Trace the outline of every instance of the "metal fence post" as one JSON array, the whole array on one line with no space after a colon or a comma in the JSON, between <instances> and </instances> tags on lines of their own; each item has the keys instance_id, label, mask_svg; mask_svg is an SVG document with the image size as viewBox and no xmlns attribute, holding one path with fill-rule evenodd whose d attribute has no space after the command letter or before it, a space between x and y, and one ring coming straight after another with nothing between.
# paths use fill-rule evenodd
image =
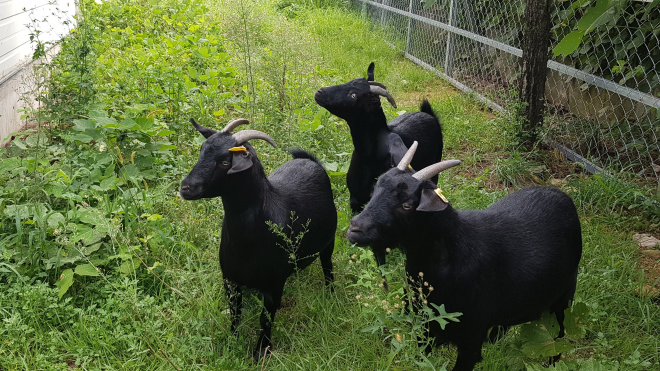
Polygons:
<instances>
[{"instance_id":1,"label":"metal fence post","mask_svg":"<svg viewBox=\"0 0 660 371\"><path fill-rule=\"evenodd\" d=\"M408 17L407 31L406 48L405 52L411 54L411 36L412 18ZM412 14L413 0L410 0L409 5L408 12Z\"/></svg>"},{"instance_id":2,"label":"metal fence post","mask_svg":"<svg viewBox=\"0 0 660 371\"><path fill-rule=\"evenodd\" d=\"M381 26L385 26L386 21L386 17L389 12L387 10L383 9L381 11L381 21L380 19ZM390 0L383 0L380 2L384 5L389 6L390 4Z\"/></svg>"},{"instance_id":3,"label":"metal fence post","mask_svg":"<svg viewBox=\"0 0 660 371\"><path fill-rule=\"evenodd\" d=\"M453 73L453 62L454 58L453 47L454 46L453 33L447 30L447 41L446 46L445 65L444 72L447 76L452 77ZM448 24L451 26L456 26L456 21L455 19L460 12L460 0L449 0L449 11Z\"/></svg>"}]
</instances>

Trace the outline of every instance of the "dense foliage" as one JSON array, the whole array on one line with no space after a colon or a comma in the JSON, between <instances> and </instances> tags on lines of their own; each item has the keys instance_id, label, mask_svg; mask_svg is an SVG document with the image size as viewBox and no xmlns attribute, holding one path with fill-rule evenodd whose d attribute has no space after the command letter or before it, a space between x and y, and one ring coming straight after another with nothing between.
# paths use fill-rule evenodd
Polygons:
<instances>
[{"instance_id":1,"label":"dense foliage","mask_svg":"<svg viewBox=\"0 0 660 371\"><path fill-rule=\"evenodd\" d=\"M422 96L429 97L444 126L446 157L464 159L464 165L439 180L452 203L461 208L484 208L512 190L530 182L544 182L552 176L534 155L516 153L511 120L492 117L470 98L455 93L433 75L410 64L385 43L369 21L340 8L344 1L283 1L233 2L113 0L99 2L80 1L77 27L61 44L61 53L34 73L47 75L36 90L40 106L24 113L36 127L15 135L0 155L0 369L296 369L442 369L456 356L452 347L440 347L428 356L417 350L417 335L424 335L424 322L461 320L458 314L441 307L407 315L402 309L413 299L403 289L424 283L408 281L403 272L403 254L393 251L385 270L391 290L384 292L370 252L350 245L344 237L350 216L344 177L352 147L348 127L312 102L315 89L365 75L367 65L375 60L378 80L386 83L402 109L396 112L384 104L388 117L417 109ZM195 162L201 140L186 121L191 117L214 129L234 118L248 117L251 127L269 133L282 149L296 144L322 157L331 177L339 219L334 259L337 284L334 295L324 290L320 267L314 266L289 280L274 329L275 351L265 366L253 364L249 356L259 315L258 301L246 299L245 324L237 338L228 335L229 324L217 256L223 210L219 200L185 202L176 196L180 181ZM635 247L627 240L629 228L658 230L658 222L640 209L640 193L612 179L586 178L575 168L562 180L580 209L584 230L585 252L567 340L554 341L556 326L549 317L514 329L499 343L485 347L483 369L540 369L546 357L562 351L566 354L555 370L644 370L658 365L658 309L651 298L639 293L646 282L636 263ZM268 173L288 159L285 151L254 143Z\"/></svg>"}]
</instances>

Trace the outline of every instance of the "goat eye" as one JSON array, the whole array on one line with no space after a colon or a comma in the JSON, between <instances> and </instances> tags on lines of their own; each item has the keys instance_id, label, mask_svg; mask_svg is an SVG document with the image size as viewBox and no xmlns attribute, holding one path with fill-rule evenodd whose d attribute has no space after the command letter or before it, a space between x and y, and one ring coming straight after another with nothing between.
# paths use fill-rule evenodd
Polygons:
<instances>
[{"instance_id":1,"label":"goat eye","mask_svg":"<svg viewBox=\"0 0 660 371\"><path fill-rule=\"evenodd\" d=\"M222 164L224 166L228 166L231 164L227 161L222 161L221 165Z\"/></svg>"},{"instance_id":2,"label":"goat eye","mask_svg":"<svg viewBox=\"0 0 660 371\"><path fill-rule=\"evenodd\" d=\"M242 157L248 157L248 152L243 152L242 155Z\"/></svg>"},{"instance_id":3,"label":"goat eye","mask_svg":"<svg viewBox=\"0 0 660 371\"><path fill-rule=\"evenodd\" d=\"M352 99L357 99L357 95L355 93L351 93L350 96Z\"/></svg>"},{"instance_id":4,"label":"goat eye","mask_svg":"<svg viewBox=\"0 0 660 371\"><path fill-rule=\"evenodd\" d=\"M403 209L406 210L410 210L412 207L412 205L408 203L403 203L402 206Z\"/></svg>"}]
</instances>

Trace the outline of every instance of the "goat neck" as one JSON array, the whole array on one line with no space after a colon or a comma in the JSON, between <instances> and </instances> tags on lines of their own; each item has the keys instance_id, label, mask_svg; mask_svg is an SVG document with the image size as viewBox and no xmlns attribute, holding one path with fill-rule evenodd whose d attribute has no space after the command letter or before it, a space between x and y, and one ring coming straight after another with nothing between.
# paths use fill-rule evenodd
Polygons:
<instances>
[{"instance_id":1,"label":"goat neck","mask_svg":"<svg viewBox=\"0 0 660 371\"><path fill-rule=\"evenodd\" d=\"M377 112L373 112L370 114L363 114L350 121L346 120L349 126L354 147L357 152L365 154L372 154L377 151L376 145L381 142L382 137L385 137L385 143L387 143L387 138L390 132L387 126L386 117L381 108Z\"/></svg>"},{"instance_id":2,"label":"goat neck","mask_svg":"<svg viewBox=\"0 0 660 371\"><path fill-rule=\"evenodd\" d=\"M259 161L255 161L254 166L250 169L239 173L233 174L227 179L227 189L221 197L224 207L226 216L235 215L241 215L247 212L253 213L255 211L263 212L265 201L272 195L273 191L272 187L265 175L264 169Z\"/></svg>"}]
</instances>

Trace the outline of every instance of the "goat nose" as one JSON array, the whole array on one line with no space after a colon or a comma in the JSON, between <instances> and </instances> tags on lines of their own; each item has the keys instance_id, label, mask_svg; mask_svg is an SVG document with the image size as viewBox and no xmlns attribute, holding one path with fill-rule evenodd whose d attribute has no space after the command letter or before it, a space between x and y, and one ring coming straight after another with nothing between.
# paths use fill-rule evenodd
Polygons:
<instances>
[{"instance_id":1,"label":"goat nose","mask_svg":"<svg viewBox=\"0 0 660 371\"><path fill-rule=\"evenodd\" d=\"M181 190L188 190L190 189L189 185L182 185L181 188Z\"/></svg>"}]
</instances>

